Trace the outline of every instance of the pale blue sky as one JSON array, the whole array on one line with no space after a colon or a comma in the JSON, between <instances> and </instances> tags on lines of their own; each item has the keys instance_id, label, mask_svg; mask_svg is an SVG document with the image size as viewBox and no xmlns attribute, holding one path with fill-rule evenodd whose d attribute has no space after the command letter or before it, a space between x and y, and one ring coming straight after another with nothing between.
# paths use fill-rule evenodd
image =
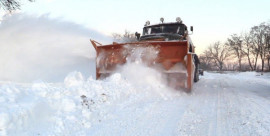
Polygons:
<instances>
[{"instance_id":1,"label":"pale blue sky","mask_svg":"<svg viewBox=\"0 0 270 136\"><path fill-rule=\"evenodd\" d=\"M270 21L270 0L192 0L135 0L131 1L127 0L37 0L33 3L25 3L22 8L22 12L35 15L40 15L49 13L51 18L60 17L63 19L81 24L107 35L110 35L115 32L122 33L126 30L133 32L137 31L141 33L144 23L148 20L152 23L159 23L160 17L164 17L166 22L174 22L176 17L181 17L184 23L188 26L194 25L194 34L191 36L196 47L197 47L197 51L202 52L205 47L216 41L225 41L232 33L240 33L244 31L248 31L250 27L257 25L262 22Z\"/></svg>"}]
</instances>

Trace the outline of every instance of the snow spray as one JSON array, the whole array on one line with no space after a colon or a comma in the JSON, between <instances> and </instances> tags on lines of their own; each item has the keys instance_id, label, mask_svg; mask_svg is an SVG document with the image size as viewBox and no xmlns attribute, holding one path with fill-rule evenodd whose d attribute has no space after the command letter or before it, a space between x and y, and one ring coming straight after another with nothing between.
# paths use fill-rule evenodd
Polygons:
<instances>
[{"instance_id":1,"label":"snow spray","mask_svg":"<svg viewBox=\"0 0 270 136\"><path fill-rule=\"evenodd\" d=\"M67 74L73 71L80 71L86 77L91 76L95 76L95 64L94 60L95 56L95 51L88 40L91 38L101 42L108 42L112 39L99 33L96 31L74 23L62 21L59 19L50 19L47 15L37 17L21 14L15 14L4 18L0 25L0 81L30 82L34 81L57 82L62 82Z\"/></svg>"}]
</instances>

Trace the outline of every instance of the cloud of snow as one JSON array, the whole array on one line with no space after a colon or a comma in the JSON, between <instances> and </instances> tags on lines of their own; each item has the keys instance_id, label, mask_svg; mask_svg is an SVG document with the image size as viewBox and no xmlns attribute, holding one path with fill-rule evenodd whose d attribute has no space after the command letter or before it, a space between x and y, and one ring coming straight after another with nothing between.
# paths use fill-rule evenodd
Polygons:
<instances>
[{"instance_id":1,"label":"cloud of snow","mask_svg":"<svg viewBox=\"0 0 270 136\"><path fill-rule=\"evenodd\" d=\"M159 50L158 48L152 46L148 46L144 47L139 45L124 45L125 49L123 49L123 54L128 54L126 57L126 64L122 65L119 65L116 70L116 75L119 74L119 78L123 80L126 80L127 82L132 84L138 90L144 91L149 90L149 94L153 95L156 94L159 96L163 96L166 100L167 94L168 96L171 92L172 94L172 88L167 87L167 82L166 77L162 71L163 66L159 64L155 64L155 61L158 56Z\"/></svg>"},{"instance_id":2,"label":"cloud of snow","mask_svg":"<svg viewBox=\"0 0 270 136\"><path fill-rule=\"evenodd\" d=\"M163 78L162 73L156 70L146 66L146 65L136 62L138 63L128 63L124 66L119 69L120 72L122 77L128 80L133 83L142 86L140 85L145 85L149 86L150 85L154 86L159 85L163 85L164 81Z\"/></svg>"},{"instance_id":3,"label":"cloud of snow","mask_svg":"<svg viewBox=\"0 0 270 136\"><path fill-rule=\"evenodd\" d=\"M86 28L80 25L69 22L61 21L61 19L51 19L46 15L37 17L21 14L14 14L14 15L5 17L0 25L0 80L22 82L30 82L38 80L53 82L63 81L65 76L72 71L80 71L83 75L87 77L90 75L95 73L95 66L94 61L95 55L95 51L88 39L94 39L102 43L107 43L111 41L111 38L97 32L97 31Z\"/></svg>"},{"instance_id":4,"label":"cloud of snow","mask_svg":"<svg viewBox=\"0 0 270 136\"><path fill-rule=\"evenodd\" d=\"M175 91L167 86L166 77L163 73L157 70L147 66L145 64L138 62L134 62L136 63L128 63L118 69L119 74L120 73L122 81L123 80L125 80L133 85L136 89L137 90L144 91L153 96L154 95L160 96L165 99L169 98L173 93L174 96L175 92Z\"/></svg>"}]
</instances>

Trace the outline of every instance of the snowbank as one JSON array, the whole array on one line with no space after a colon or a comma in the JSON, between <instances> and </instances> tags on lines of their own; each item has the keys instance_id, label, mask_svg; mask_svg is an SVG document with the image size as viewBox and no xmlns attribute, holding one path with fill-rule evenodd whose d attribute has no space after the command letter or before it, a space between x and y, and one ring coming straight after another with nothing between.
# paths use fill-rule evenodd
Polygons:
<instances>
[{"instance_id":1,"label":"snowbank","mask_svg":"<svg viewBox=\"0 0 270 136\"><path fill-rule=\"evenodd\" d=\"M165 86L152 85L148 85L147 88L141 88L146 85L132 84L119 73L114 74L109 78L103 81L97 81L91 77L86 81L80 72L73 72L66 77L63 84L42 83L26 84L4 83L0 86L0 135L87 135L89 129L92 125L100 122L107 118L108 113L109 113L116 108L123 106L123 101L130 103L143 100L152 99L153 101L170 99L178 95L172 95L173 91L170 93Z\"/></svg>"}]
</instances>

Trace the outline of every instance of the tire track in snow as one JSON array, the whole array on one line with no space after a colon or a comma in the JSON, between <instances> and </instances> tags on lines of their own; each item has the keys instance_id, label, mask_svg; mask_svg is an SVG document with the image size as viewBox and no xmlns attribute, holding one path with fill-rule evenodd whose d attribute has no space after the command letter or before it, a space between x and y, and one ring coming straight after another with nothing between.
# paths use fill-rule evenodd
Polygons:
<instances>
[{"instance_id":1,"label":"tire track in snow","mask_svg":"<svg viewBox=\"0 0 270 136\"><path fill-rule=\"evenodd\" d=\"M216 131L215 133L216 127L215 128L216 121L216 116L215 118L216 111L214 107L216 106L215 100L216 102L217 98L212 99L213 95L217 95L217 92L212 89L208 86L206 85L204 86L205 83L210 82L207 80L201 80L201 81L197 83L194 85L193 94L188 98L189 105L185 111L183 116L181 122L179 122L179 128L180 134L178 135L207 135L205 134L212 135L216 135Z\"/></svg>"},{"instance_id":2,"label":"tire track in snow","mask_svg":"<svg viewBox=\"0 0 270 136\"><path fill-rule=\"evenodd\" d=\"M228 83L224 82L224 80L222 79L216 79L212 81L213 85L212 89L216 91L217 93L217 98L215 110L216 110L216 128L217 130L215 135L217 135L217 134L226 136L229 135L227 130L228 130L229 125L228 127L228 123L229 124L227 117L227 112L229 112L225 110L229 108L228 101L226 98L227 93ZM226 95L225 94L226 92Z\"/></svg>"},{"instance_id":3,"label":"tire track in snow","mask_svg":"<svg viewBox=\"0 0 270 136\"><path fill-rule=\"evenodd\" d=\"M237 97L233 92L233 89L230 85L228 88L224 88L224 85L228 85L228 82L227 82L222 79L221 81L220 79L221 88L223 88L224 89L219 90L222 96L221 103L221 105L224 105L222 109L221 110L223 111L220 116L224 117L223 118L224 124L224 129L221 134L226 135L239 135L239 132L237 128L237 125L234 124L239 121L239 114L238 107L234 106L237 105L241 105Z\"/></svg>"}]
</instances>

